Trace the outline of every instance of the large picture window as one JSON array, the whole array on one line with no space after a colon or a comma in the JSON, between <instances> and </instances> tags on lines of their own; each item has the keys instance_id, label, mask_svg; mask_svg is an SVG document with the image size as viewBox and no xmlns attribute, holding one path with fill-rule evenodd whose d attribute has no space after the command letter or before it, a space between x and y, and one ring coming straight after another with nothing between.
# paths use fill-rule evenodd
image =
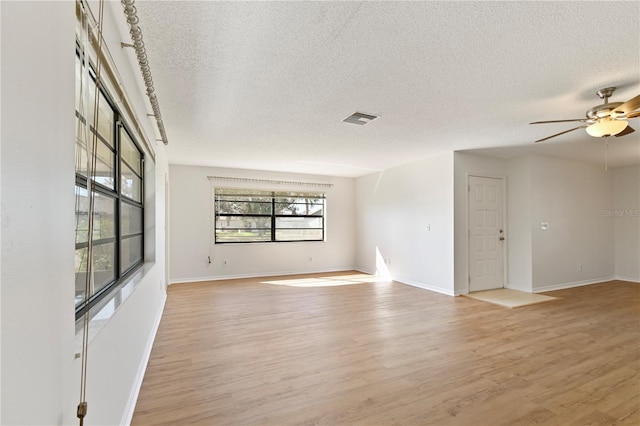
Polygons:
<instances>
[{"instance_id":1,"label":"large picture window","mask_svg":"<svg viewBox=\"0 0 640 426\"><path fill-rule=\"evenodd\" d=\"M215 243L247 243L270 242L315 241L324 241L325 217L325 194L309 192L281 192L239 189L216 188L214 192L215 200Z\"/></svg>"},{"instance_id":2,"label":"large picture window","mask_svg":"<svg viewBox=\"0 0 640 426\"><path fill-rule=\"evenodd\" d=\"M98 87L98 101L96 102L96 76L90 68L87 79L79 52L76 58L76 102L75 106L76 128L76 168L75 191L76 195L75 292L76 317L80 316L103 297L123 279L143 263L143 208L143 154L131 136L118 110L110 100L104 88ZM86 289L89 237L93 243L93 264L94 278L87 296ZM93 175L88 175L88 144L93 144L95 137ZM89 197L93 197L93 230L90 238L89 234ZM88 142L85 128L88 124L90 134ZM91 194L89 190L90 179L93 184ZM83 77L86 82L83 89ZM95 115L96 105L99 111ZM80 96L86 91L86 96Z\"/></svg>"}]
</instances>

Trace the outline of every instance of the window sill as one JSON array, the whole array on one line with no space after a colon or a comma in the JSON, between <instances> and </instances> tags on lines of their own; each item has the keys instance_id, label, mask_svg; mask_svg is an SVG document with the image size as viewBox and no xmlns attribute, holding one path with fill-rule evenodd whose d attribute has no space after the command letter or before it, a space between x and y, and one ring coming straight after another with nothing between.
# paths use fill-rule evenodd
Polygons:
<instances>
[{"instance_id":1,"label":"window sill","mask_svg":"<svg viewBox=\"0 0 640 426\"><path fill-rule=\"evenodd\" d=\"M90 309L88 341L90 342L108 322L125 302L155 263L151 262L144 264L131 276L116 287L96 305ZM75 357L79 358L82 351L83 327L83 316L75 322Z\"/></svg>"}]
</instances>

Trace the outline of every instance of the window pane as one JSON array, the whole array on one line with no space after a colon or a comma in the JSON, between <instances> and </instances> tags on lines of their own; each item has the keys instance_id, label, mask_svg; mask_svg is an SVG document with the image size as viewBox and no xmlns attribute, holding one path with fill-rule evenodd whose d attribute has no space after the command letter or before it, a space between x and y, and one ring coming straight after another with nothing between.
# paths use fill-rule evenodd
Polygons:
<instances>
[{"instance_id":1,"label":"window pane","mask_svg":"<svg viewBox=\"0 0 640 426\"><path fill-rule=\"evenodd\" d=\"M258 229L244 228L246 229L216 229L216 243L233 242L266 242L271 241L271 230L262 228Z\"/></svg>"},{"instance_id":2,"label":"window pane","mask_svg":"<svg viewBox=\"0 0 640 426\"><path fill-rule=\"evenodd\" d=\"M322 229L276 229L276 241L322 241L323 237Z\"/></svg>"},{"instance_id":3,"label":"window pane","mask_svg":"<svg viewBox=\"0 0 640 426\"><path fill-rule=\"evenodd\" d=\"M284 202L281 200L275 204L277 215L309 215L322 216L324 208L323 200L311 199L293 199Z\"/></svg>"},{"instance_id":4,"label":"window pane","mask_svg":"<svg viewBox=\"0 0 640 426\"><path fill-rule=\"evenodd\" d=\"M121 209L121 235L124 236L140 233L142 232L142 209L124 202L122 202Z\"/></svg>"},{"instance_id":5,"label":"window pane","mask_svg":"<svg viewBox=\"0 0 640 426\"><path fill-rule=\"evenodd\" d=\"M140 202L142 201L141 180L126 164L122 164L121 171L121 191L122 195L126 196L136 201Z\"/></svg>"},{"instance_id":6,"label":"window pane","mask_svg":"<svg viewBox=\"0 0 640 426\"><path fill-rule=\"evenodd\" d=\"M84 125L80 119L76 117L75 124L75 131L76 139L75 150L76 168L75 166L76 173L80 174L86 177L87 175L86 168L87 170L87 155L85 138L86 138Z\"/></svg>"},{"instance_id":7,"label":"window pane","mask_svg":"<svg viewBox=\"0 0 640 426\"><path fill-rule=\"evenodd\" d=\"M230 198L226 200L216 200L216 212L219 214L262 214L271 215L272 209L272 203L270 199L263 201L259 198L256 200L252 199L246 200L237 197L235 198Z\"/></svg>"},{"instance_id":8,"label":"window pane","mask_svg":"<svg viewBox=\"0 0 640 426\"><path fill-rule=\"evenodd\" d=\"M109 145L113 148L114 144L114 112L113 110L102 93L100 91L99 98L98 123L98 133L103 136Z\"/></svg>"},{"instance_id":9,"label":"window pane","mask_svg":"<svg viewBox=\"0 0 640 426\"><path fill-rule=\"evenodd\" d=\"M99 139L96 142L96 161L95 166L94 181L99 183L111 189L115 189L115 154L104 142ZM83 124L76 118L76 173L86 177L87 175L87 153ZM96 136L91 132L89 143L93 143L93 138Z\"/></svg>"},{"instance_id":10,"label":"window pane","mask_svg":"<svg viewBox=\"0 0 640 426\"><path fill-rule=\"evenodd\" d=\"M94 220L93 239L96 240L115 237L115 199L96 193L94 195ZM76 243L86 243L88 240L88 217L89 203L88 192L86 188L76 186Z\"/></svg>"},{"instance_id":11,"label":"window pane","mask_svg":"<svg viewBox=\"0 0 640 426\"><path fill-rule=\"evenodd\" d=\"M134 265L142 260L142 236L135 236L137 237L126 238L122 239L121 244L121 272L124 272Z\"/></svg>"},{"instance_id":12,"label":"window pane","mask_svg":"<svg viewBox=\"0 0 640 426\"><path fill-rule=\"evenodd\" d=\"M79 114L83 117L88 119L91 124L93 124L94 111L95 105L95 91L96 87L94 81L90 75L87 76L88 80L85 87L82 80L84 69L81 64L80 59L76 56L76 82L75 89L76 87L75 107ZM86 103L87 110L84 108Z\"/></svg>"},{"instance_id":13,"label":"window pane","mask_svg":"<svg viewBox=\"0 0 640 426\"><path fill-rule=\"evenodd\" d=\"M87 75L88 82L83 82L84 70L80 58L76 55L75 70L75 110L91 124L91 127L95 128L94 116L95 108L95 99L96 87L95 82L91 74ZM98 112L98 133L103 136L110 146L114 147L114 132L115 114L113 109L110 105L101 91L99 91ZM83 108L86 104L87 109Z\"/></svg>"},{"instance_id":14,"label":"window pane","mask_svg":"<svg viewBox=\"0 0 640 426\"><path fill-rule=\"evenodd\" d=\"M223 216L216 219L216 242L240 242L267 241L271 240L271 217L257 217Z\"/></svg>"},{"instance_id":15,"label":"window pane","mask_svg":"<svg viewBox=\"0 0 640 426\"><path fill-rule=\"evenodd\" d=\"M124 129L120 129L121 143L121 158L128 164L130 168L134 171L140 176L142 176L141 169L141 155L139 150L135 146L128 134Z\"/></svg>"},{"instance_id":16,"label":"window pane","mask_svg":"<svg viewBox=\"0 0 640 426\"><path fill-rule=\"evenodd\" d=\"M111 189L115 189L115 155L101 140L97 140L97 155L96 168L94 176L95 181Z\"/></svg>"},{"instance_id":17,"label":"window pane","mask_svg":"<svg viewBox=\"0 0 640 426\"><path fill-rule=\"evenodd\" d=\"M276 217L276 229L285 228L322 228L323 221L323 217Z\"/></svg>"},{"instance_id":18,"label":"window pane","mask_svg":"<svg viewBox=\"0 0 640 426\"><path fill-rule=\"evenodd\" d=\"M276 217L276 240L281 241L321 240L323 237L323 217Z\"/></svg>"},{"instance_id":19,"label":"window pane","mask_svg":"<svg viewBox=\"0 0 640 426\"><path fill-rule=\"evenodd\" d=\"M115 279L115 243L106 243L108 244L97 245L93 247L94 259L94 287L90 291L90 296L98 292ZM76 306L84 300L85 296L85 291L88 261L87 256L87 248L76 249L75 262L75 289L75 300Z\"/></svg>"},{"instance_id":20,"label":"window pane","mask_svg":"<svg viewBox=\"0 0 640 426\"><path fill-rule=\"evenodd\" d=\"M79 57L76 55L75 68L75 110L80 112L79 102L80 96L81 85L82 71L82 65Z\"/></svg>"}]
</instances>

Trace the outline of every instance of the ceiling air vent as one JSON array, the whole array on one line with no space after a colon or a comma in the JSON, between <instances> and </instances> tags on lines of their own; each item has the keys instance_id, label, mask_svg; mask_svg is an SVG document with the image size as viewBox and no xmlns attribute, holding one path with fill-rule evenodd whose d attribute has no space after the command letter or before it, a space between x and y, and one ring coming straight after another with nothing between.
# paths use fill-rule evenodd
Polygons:
<instances>
[{"instance_id":1,"label":"ceiling air vent","mask_svg":"<svg viewBox=\"0 0 640 426\"><path fill-rule=\"evenodd\" d=\"M368 123L372 121L377 118L379 117L377 116L363 113L359 112L356 112L341 121L354 124L361 125L363 125Z\"/></svg>"}]
</instances>

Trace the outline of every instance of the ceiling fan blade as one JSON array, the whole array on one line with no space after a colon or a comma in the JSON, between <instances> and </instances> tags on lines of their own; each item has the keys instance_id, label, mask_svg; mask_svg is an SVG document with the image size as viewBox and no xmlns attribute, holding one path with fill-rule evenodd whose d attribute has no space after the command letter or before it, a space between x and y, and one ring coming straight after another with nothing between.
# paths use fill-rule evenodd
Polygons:
<instances>
[{"instance_id":1,"label":"ceiling fan blade","mask_svg":"<svg viewBox=\"0 0 640 426\"><path fill-rule=\"evenodd\" d=\"M542 124L553 123L572 122L586 122L590 120L588 119L584 118L586 119L573 119L559 120L543 121L539 121L528 123L531 124Z\"/></svg>"},{"instance_id":2,"label":"ceiling fan blade","mask_svg":"<svg viewBox=\"0 0 640 426\"><path fill-rule=\"evenodd\" d=\"M617 137L625 136L626 135L635 132L635 131L631 126L627 126L623 131L615 135Z\"/></svg>"},{"instance_id":3,"label":"ceiling fan blade","mask_svg":"<svg viewBox=\"0 0 640 426\"><path fill-rule=\"evenodd\" d=\"M624 103L615 109L611 114L622 115L627 115L632 112L639 108L640 108L640 94Z\"/></svg>"},{"instance_id":4,"label":"ceiling fan blade","mask_svg":"<svg viewBox=\"0 0 640 426\"><path fill-rule=\"evenodd\" d=\"M637 112L632 112L628 114L627 114L626 118L629 119L633 118L640 117L640 111L635 111Z\"/></svg>"},{"instance_id":5,"label":"ceiling fan blade","mask_svg":"<svg viewBox=\"0 0 640 426\"><path fill-rule=\"evenodd\" d=\"M579 129L589 127L585 125L583 125L555 134L539 140L536 140L535 143L541 142L559 136L576 130Z\"/></svg>"}]
</instances>

